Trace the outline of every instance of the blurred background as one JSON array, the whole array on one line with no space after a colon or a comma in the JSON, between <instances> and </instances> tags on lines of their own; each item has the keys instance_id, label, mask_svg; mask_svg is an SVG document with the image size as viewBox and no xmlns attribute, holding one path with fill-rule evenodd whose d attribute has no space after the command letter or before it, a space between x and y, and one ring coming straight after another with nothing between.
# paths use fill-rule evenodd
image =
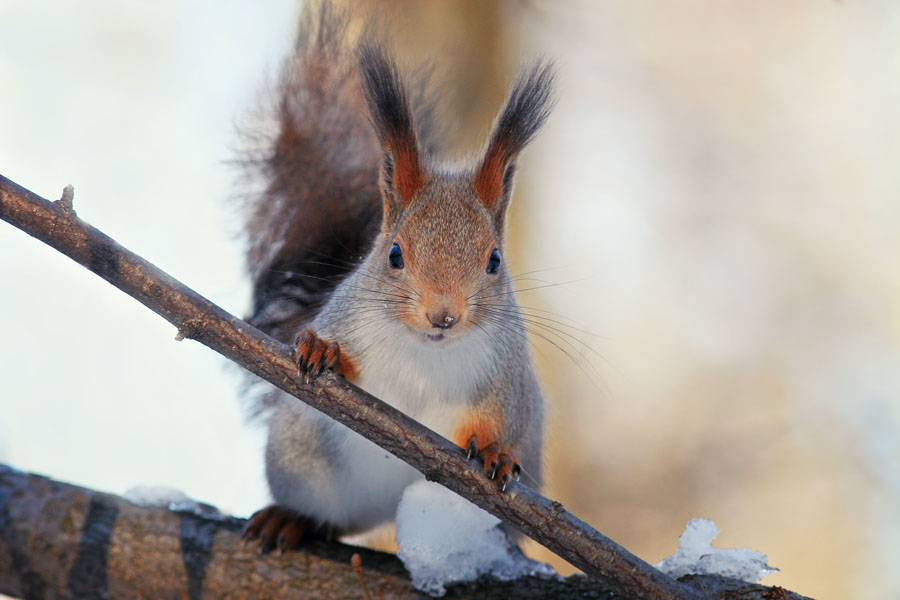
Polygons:
<instances>
[{"instance_id":1,"label":"blurred background","mask_svg":"<svg viewBox=\"0 0 900 600\"><path fill-rule=\"evenodd\" d=\"M881 1L619 1L377 2L352 2L353 11L377 12L405 63L433 62L444 115L452 125L448 154L478 150L518 64L546 54L559 62L559 102L544 131L523 156L512 215L512 270L522 274L520 301L531 315L535 358L549 401L547 494L650 563L673 554L687 519L709 517L722 529L715 545L759 549L780 572L762 580L818 598L880 599L900 596L900 314L900 3ZM249 306L235 198L237 126L255 106L288 51L301 8L294 0L149 2L0 0L0 173L50 199L71 182L80 216L236 315ZM267 501L261 469L262 432L241 422L238 372L196 342L174 343L174 328L78 265L5 223L0 228L0 462L117 494L135 485L169 485L233 514L247 515ZM527 551L567 572L573 570L534 544Z\"/></svg>"}]
</instances>

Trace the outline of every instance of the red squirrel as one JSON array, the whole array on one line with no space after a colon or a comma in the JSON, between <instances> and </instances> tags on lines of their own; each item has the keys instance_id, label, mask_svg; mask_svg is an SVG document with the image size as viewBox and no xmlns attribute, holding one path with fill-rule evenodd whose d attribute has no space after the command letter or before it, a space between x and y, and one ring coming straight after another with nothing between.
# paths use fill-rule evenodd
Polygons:
<instances>
[{"instance_id":1,"label":"red squirrel","mask_svg":"<svg viewBox=\"0 0 900 600\"><path fill-rule=\"evenodd\" d=\"M504 236L517 156L540 129L550 110L553 70L546 62L521 71L477 161L454 165L435 159L434 129L423 84L408 85L388 51L369 37L357 45L348 40L346 19L325 6L303 20L294 52L284 68L276 110L277 132L250 164L266 187L248 206L249 266L253 280L254 304L251 323L283 341L295 344L298 369L310 379L332 370L461 446L505 492L510 481L521 476L529 487L541 486L544 409L505 255ZM254 514L245 528L244 539L259 538L261 551L292 549L306 536L332 537L361 532L393 519L403 489L423 475L382 449L302 403L272 388L260 402L269 432L265 454L266 475L274 504Z\"/></svg>"}]
</instances>

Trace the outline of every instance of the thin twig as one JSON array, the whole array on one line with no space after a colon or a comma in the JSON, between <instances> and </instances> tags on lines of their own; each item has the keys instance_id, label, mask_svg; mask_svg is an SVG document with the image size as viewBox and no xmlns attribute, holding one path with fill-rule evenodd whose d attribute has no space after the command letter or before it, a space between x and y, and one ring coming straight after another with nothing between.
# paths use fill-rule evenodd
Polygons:
<instances>
[{"instance_id":1,"label":"thin twig","mask_svg":"<svg viewBox=\"0 0 900 600\"><path fill-rule=\"evenodd\" d=\"M357 575L364 594L365 600L373 600L366 585L362 569L362 560L359 553L354 553L351 558L351 564L353 569Z\"/></svg>"}]
</instances>

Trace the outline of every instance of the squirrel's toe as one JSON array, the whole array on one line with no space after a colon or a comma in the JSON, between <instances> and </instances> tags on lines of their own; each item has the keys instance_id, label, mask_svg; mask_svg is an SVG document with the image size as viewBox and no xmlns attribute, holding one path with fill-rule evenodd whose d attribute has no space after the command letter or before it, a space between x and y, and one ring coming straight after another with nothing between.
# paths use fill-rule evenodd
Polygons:
<instances>
[{"instance_id":1,"label":"squirrel's toe","mask_svg":"<svg viewBox=\"0 0 900 600\"><path fill-rule=\"evenodd\" d=\"M500 486L501 492L505 492L509 485L514 479L518 480L521 472L521 467L513 456L507 453L500 453L498 461L498 466L496 470L495 477Z\"/></svg>"},{"instance_id":2,"label":"squirrel's toe","mask_svg":"<svg viewBox=\"0 0 900 600\"><path fill-rule=\"evenodd\" d=\"M311 538L322 539L330 539L341 534L336 528L327 524L317 524L314 520L291 509L276 505L271 505L254 513L249 519L241 535L245 545L255 539L259 540L258 551L262 554L267 554L277 548L280 554L298 548L304 540Z\"/></svg>"},{"instance_id":3,"label":"squirrel's toe","mask_svg":"<svg viewBox=\"0 0 900 600\"><path fill-rule=\"evenodd\" d=\"M298 373L304 376L307 382L314 380L320 376L326 369L330 369L341 375L340 347L337 342L321 340L312 329L305 329L298 334L295 349L295 353L298 369Z\"/></svg>"},{"instance_id":4,"label":"squirrel's toe","mask_svg":"<svg viewBox=\"0 0 900 600\"><path fill-rule=\"evenodd\" d=\"M512 481L520 478L521 466L513 453L501 447L500 443L495 441L480 446L477 434L473 434L469 439L466 448L467 459L477 458L482 465L484 472L489 478L497 481L501 492L505 492Z\"/></svg>"}]
</instances>

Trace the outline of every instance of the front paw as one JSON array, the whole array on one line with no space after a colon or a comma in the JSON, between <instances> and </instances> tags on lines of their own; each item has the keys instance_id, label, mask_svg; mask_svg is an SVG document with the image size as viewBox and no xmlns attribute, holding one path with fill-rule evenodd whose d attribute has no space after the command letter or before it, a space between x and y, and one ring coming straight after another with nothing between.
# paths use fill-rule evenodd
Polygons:
<instances>
[{"instance_id":1,"label":"front paw","mask_svg":"<svg viewBox=\"0 0 900 600\"><path fill-rule=\"evenodd\" d=\"M305 329L298 334L295 349L295 355L299 374L303 375L307 383L317 378L326 369L330 369L339 374L343 374L341 362L341 352L339 344L333 341L329 342L324 341L311 329Z\"/></svg>"},{"instance_id":2,"label":"front paw","mask_svg":"<svg viewBox=\"0 0 900 600\"><path fill-rule=\"evenodd\" d=\"M521 467L515 455L510 451L502 449L499 442L494 441L481 444L476 433L469 438L466 450L468 459L476 458L482 463L485 474L491 479L495 479L498 483L501 492L505 492L512 480L519 480L521 473Z\"/></svg>"}]
</instances>

